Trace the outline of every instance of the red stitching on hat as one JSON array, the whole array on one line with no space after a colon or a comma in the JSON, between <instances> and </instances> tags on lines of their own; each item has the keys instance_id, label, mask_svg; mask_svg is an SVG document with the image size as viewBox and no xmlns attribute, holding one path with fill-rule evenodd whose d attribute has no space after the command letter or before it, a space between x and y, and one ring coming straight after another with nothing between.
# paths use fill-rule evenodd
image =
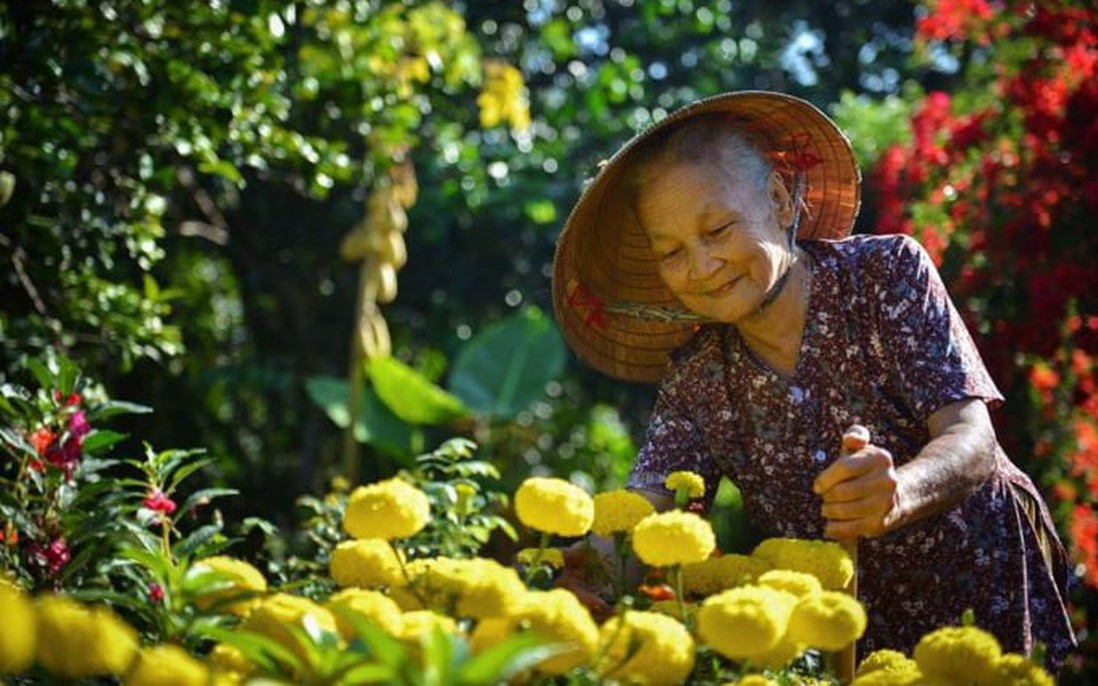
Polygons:
<instances>
[{"instance_id":1,"label":"red stitching on hat","mask_svg":"<svg viewBox=\"0 0 1098 686\"><path fill-rule=\"evenodd\" d=\"M605 311L603 301L574 280L568 283L567 292L567 304L578 311L585 325L592 326L598 329L605 329L608 324L608 317Z\"/></svg>"},{"instance_id":2,"label":"red stitching on hat","mask_svg":"<svg viewBox=\"0 0 1098 686\"><path fill-rule=\"evenodd\" d=\"M811 145L811 138L809 134L802 132L791 136L786 150L775 151L770 155L770 159L781 172L788 174L803 172L822 163L823 159L815 151Z\"/></svg>"}]
</instances>

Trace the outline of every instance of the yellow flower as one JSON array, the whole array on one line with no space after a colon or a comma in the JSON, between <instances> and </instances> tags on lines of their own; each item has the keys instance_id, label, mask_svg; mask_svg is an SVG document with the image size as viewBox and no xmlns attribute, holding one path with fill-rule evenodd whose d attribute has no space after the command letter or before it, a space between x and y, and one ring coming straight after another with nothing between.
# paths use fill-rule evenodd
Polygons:
<instances>
[{"instance_id":1,"label":"yellow flower","mask_svg":"<svg viewBox=\"0 0 1098 686\"><path fill-rule=\"evenodd\" d=\"M406 612L425 609L424 604L412 589L411 587L405 586L389 588L387 594L398 606L402 612Z\"/></svg>"},{"instance_id":2,"label":"yellow flower","mask_svg":"<svg viewBox=\"0 0 1098 686\"><path fill-rule=\"evenodd\" d=\"M993 683L1005 686L1053 686L1055 682L1052 678L1041 666L1022 655L1012 653L1003 655L996 664L995 669L996 681Z\"/></svg>"},{"instance_id":3,"label":"yellow flower","mask_svg":"<svg viewBox=\"0 0 1098 686\"><path fill-rule=\"evenodd\" d=\"M392 595L403 608L422 609L422 603L414 602L421 598L432 608L457 616L478 618L507 615L527 592L515 569L503 566L493 560L482 558L463 559L435 558L414 561L408 565L412 581L406 592L393 590Z\"/></svg>"},{"instance_id":4,"label":"yellow flower","mask_svg":"<svg viewBox=\"0 0 1098 686\"><path fill-rule=\"evenodd\" d=\"M671 511L648 516L634 527L632 534L633 547L639 558L648 565L662 567L701 562L710 556L716 545L715 535L709 522L693 513L678 511Z\"/></svg>"},{"instance_id":5,"label":"yellow flower","mask_svg":"<svg viewBox=\"0 0 1098 686\"><path fill-rule=\"evenodd\" d=\"M230 644L220 643L215 645L206 658L207 666L211 669L215 681L221 680L233 683L240 683L256 672L256 668L240 649Z\"/></svg>"},{"instance_id":6,"label":"yellow flower","mask_svg":"<svg viewBox=\"0 0 1098 686\"><path fill-rule=\"evenodd\" d=\"M0 675L20 673L29 669L34 659L37 632L33 605L30 600L17 585L0 578L0 615L4 627L0 632Z\"/></svg>"},{"instance_id":7,"label":"yellow flower","mask_svg":"<svg viewBox=\"0 0 1098 686\"><path fill-rule=\"evenodd\" d=\"M563 674L574 668L588 663L597 648L599 636L598 628L588 611L571 592L563 589L555 589L548 591L532 591L527 594L526 599L512 615L521 628L528 629L552 643L558 642L569 644L571 649L547 659L537 666L538 671L552 675Z\"/></svg>"},{"instance_id":8,"label":"yellow flower","mask_svg":"<svg viewBox=\"0 0 1098 686\"><path fill-rule=\"evenodd\" d=\"M341 587L377 588L385 586L402 585L404 581L400 558L388 541L376 537L356 540L345 541L338 544L331 554L329 568L332 579Z\"/></svg>"},{"instance_id":9,"label":"yellow flower","mask_svg":"<svg viewBox=\"0 0 1098 686\"><path fill-rule=\"evenodd\" d=\"M707 596L742 585L753 582L761 575L770 569L770 565L766 561L749 556L734 554L728 554L718 557L712 557L697 563L684 565L682 569L684 590L699 596Z\"/></svg>"},{"instance_id":10,"label":"yellow flower","mask_svg":"<svg viewBox=\"0 0 1098 686\"><path fill-rule=\"evenodd\" d=\"M477 623L470 637L470 651L474 654L478 654L505 640L515 633L515 621L509 617L490 617L481 620Z\"/></svg>"},{"instance_id":11,"label":"yellow flower","mask_svg":"<svg viewBox=\"0 0 1098 686\"><path fill-rule=\"evenodd\" d=\"M195 605L201 609L210 609L240 616L245 615L255 603L255 596L266 593L268 587L266 579L258 569L246 562L227 556L213 556L196 561L189 571L193 574L209 574L216 575L215 590L198 593L194 600Z\"/></svg>"},{"instance_id":12,"label":"yellow flower","mask_svg":"<svg viewBox=\"0 0 1098 686\"><path fill-rule=\"evenodd\" d=\"M804 652L807 646L798 642L791 638L788 628L786 634L780 639L775 646L768 650L755 656L751 659L752 665L762 668L778 670L787 666Z\"/></svg>"},{"instance_id":13,"label":"yellow flower","mask_svg":"<svg viewBox=\"0 0 1098 686\"><path fill-rule=\"evenodd\" d=\"M540 564L544 564L554 569L561 569L564 565L564 558L563 553L560 549L554 548L541 549L540 556L537 548L524 548L516 554L516 563L527 566L532 565L536 559Z\"/></svg>"},{"instance_id":14,"label":"yellow flower","mask_svg":"<svg viewBox=\"0 0 1098 686\"><path fill-rule=\"evenodd\" d=\"M513 128L521 130L528 128L530 123L529 103L525 93L525 89L521 72L514 67L497 60L491 60L484 65L485 81L483 89L477 100L480 110L480 119L482 127L491 128L505 121Z\"/></svg>"},{"instance_id":15,"label":"yellow flower","mask_svg":"<svg viewBox=\"0 0 1098 686\"><path fill-rule=\"evenodd\" d=\"M668 490L674 492L680 490L684 490L689 498L702 498L705 494L706 488L704 478L695 472L689 471L676 471L669 474L665 480L664 487Z\"/></svg>"},{"instance_id":16,"label":"yellow flower","mask_svg":"<svg viewBox=\"0 0 1098 686\"><path fill-rule=\"evenodd\" d=\"M561 479L542 477L533 477L524 481L516 491L514 500L517 516L524 525L538 531L572 537L585 535L589 530L594 516L594 505L591 497L579 487Z\"/></svg>"},{"instance_id":17,"label":"yellow flower","mask_svg":"<svg viewBox=\"0 0 1098 686\"><path fill-rule=\"evenodd\" d=\"M138 638L135 630L120 619L109 608L85 606L68 598L50 595L38 598L36 605L38 642L36 656L39 664L53 674L74 679L86 677L123 674L138 650Z\"/></svg>"},{"instance_id":18,"label":"yellow flower","mask_svg":"<svg viewBox=\"0 0 1098 686\"><path fill-rule=\"evenodd\" d=\"M914 658L924 676L947 683L982 684L993 683L996 668L1001 656L1001 648L996 638L989 633L976 627L942 627L922 637L915 648Z\"/></svg>"},{"instance_id":19,"label":"yellow flower","mask_svg":"<svg viewBox=\"0 0 1098 686\"><path fill-rule=\"evenodd\" d=\"M349 496L343 523L344 529L352 536L359 539L376 538L391 540L413 536L425 527L430 518L430 504L426 493L397 477L370 485L357 487Z\"/></svg>"},{"instance_id":20,"label":"yellow flower","mask_svg":"<svg viewBox=\"0 0 1098 686\"><path fill-rule=\"evenodd\" d=\"M603 658L597 668L601 677L624 682L638 681L654 686L683 683L693 668L695 659L695 648L693 639L683 624L667 616L651 612L628 611L621 617L610 618L600 629L600 642Z\"/></svg>"},{"instance_id":21,"label":"yellow flower","mask_svg":"<svg viewBox=\"0 0 1098 686\"><path fill-rule=\"evenodd\" d=\"M794 595L799 599L803 599L807 597L820 594L823 590L818 578L810 574L782 569L768 571L760 575L757 580L758 584L786 591Z\"/></svg>"},{"instance_id":22,"label":"yellow flower","mask_svg":"<svg viewBox=\"0 0 1098 686\"><path fill-rule=\"evenodd\" d=\"M133 664L123 679L124 686L206 686L209 676L206 667L182 648L176 645L164 644L141 650Z\"/></svg>"},{"instance_id":23,"label":"yellow flower","mask_svg":"<svg viewBox=\"0 0 1098 686\"><path fill-rule=\"evenodd\" d=\"M402 616L402 631L397 637L407 642L417 643L423 638L425 634L438 629L447 634L457 633L458 629L457 623L453 618L427 610L416 610L418 611L405 612Z\"/></svg>"},{"instance_id":24,"label":"yellow flower","mask_svg":"<svg viewBox=\"0 0 1098 686\"><path fill-rule=\"evenodd\" d=\"M732 589L710 597L702 605L698 613L698 632L701 638L718 652L725 656L735 660L751 659L775 648L786 632L792 612L798 600L789 593L768 587L746 586Z\"/></svg>"},{"instance_id":25,"label":"yellow flower","mask_svg":"<svg viewBox=\"0 0 1098 686\"><path fill-rule=\"evenodd\" d=\"M263 599L241 623L240 630L265 636L275 641L308 662L305 648L291 631L291 627L302 628L305 622L314 622L320 629L333 633L338 632L335 620L330 611L305 598L284 593L277 593Z\"/></svg>"},{"instance_id":26,"label":"yellow flower","mask_svg":"<svg viewBox=\"0 0 1098 686\"><path fill-rule=\"evenodd\" d=\"M837 651L859 638L865 632L867 620L865 609L858 600L845 593L836 591L824 591L801 599L793 612L789 628L789 632L794 640L825 651Z\"/></svg>"},{"instance_id":27,"label":"yellow flower","mask_svg":"<svg viewBox=\"0 0 1098 686\"><path fill-rule=\"evenodd\" d=\"M334 615L338 632L346 639L350 639L357 635L354 625L344 614L349 613L362 617L388 635L399 635L402 630L402 611L394 600L378 591L349 588L332 595L324 605Z\"/></svg>"},{"instance_id":28,"label":"yellow flower","mask_svg":"<svg viewBox=\"0 0 1098 686\"><path fill-rule=\"evenodd\" d=\"M598 536L608 537L616 533L628 533L640 521L655 511L652 503L642 495L626 490L616 490L594 495L594 519L590 530Z\"/></svg>"},{"instance_id":29,"label":"yellow flower","mask_svg":"<svg viewBox=\"0 0 1098 686\"><path fill-rule=\"evenodd\" d=\"M897 672L893 673L882 670L877 671L858 677L852 682L852 686L951 686L940 682L927 680L916 668L910 672Z\"/></svg>"},{"instance_id":30,"label":"yellow flower","mask_svg":"<svg viewBox=\"0 0 1098 686\"><path fill-rule=\"evenodd\" d=\"M841 590L847 586L854 574L853 562L846 552L839 544L828 541L781 538L772 538L762 541L751 554L768 562L773 568L797 571L812 574L818 578L824 588L830 590Z\"/></svg>"},{"instance_id":31,"label":"yellow flower","mask_svg":"<svg viewBox=\"0 0 1098 686\"><path fill-rule=\"evenodd\" d=\"M914 661L901 652L889 649L882 649L874 652L865 657L858 666L856 672L857 677L867 676L876 672L882 672L888 674L918 673L918 666Z\"/></svg>"}]
</instances>

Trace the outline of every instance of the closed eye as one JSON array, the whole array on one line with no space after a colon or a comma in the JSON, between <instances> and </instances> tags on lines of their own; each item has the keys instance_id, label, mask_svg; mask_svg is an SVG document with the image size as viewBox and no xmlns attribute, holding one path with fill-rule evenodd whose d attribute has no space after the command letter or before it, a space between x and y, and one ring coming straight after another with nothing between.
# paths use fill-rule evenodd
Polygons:
<instances>
[{"instance_id":1,"label":"closed eye","mask_svg":"<svg viewBox=\"0 0 1098 686\"><path fill-rule=\"evenodd\" d=\"M724 235L730 231L735 222L729 222L708 230L705 235L710 238L718 238Z\"/></svg>"}]
</instances>

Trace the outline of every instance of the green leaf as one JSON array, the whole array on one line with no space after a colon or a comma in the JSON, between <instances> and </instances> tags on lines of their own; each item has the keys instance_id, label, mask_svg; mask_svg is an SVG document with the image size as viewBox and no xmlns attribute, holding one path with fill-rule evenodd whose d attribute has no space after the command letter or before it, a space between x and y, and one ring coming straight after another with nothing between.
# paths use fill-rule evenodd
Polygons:
<instances>
[{"instance_id":1,"label":"green leaf","mask_svg":"<svg viewBox=\"0 0 1098 686\"><path fill-rule=\"evenodd\" d=\"M235 489L212 487L196 491L187 497L178 508L175 520L177 521L194 507L199 504L204 504L221 497L238 495L239 491Z\"/></svg>"},{"instance_id":2,"label":"green leaf","mask_svg":"<svg viewBox=\"0 0 1098 686\"><path fill-rule=\"evenodd\" d=\"M554 324L538 308L528 307L519 313L487 328L472 339L457 355L450 381L451 391L478 412L501 418L512 418L543 396L545 385L563 373L566 354L564 344Z\"/></svg>"},{"instance_id":3,"label":"green leaf","mask_svg":"<svg viewBox=\"0 0 1098 686\"><path fill-rule=\"evenodd\" d=\"M507 682L513 676L533 667L543 661L565 651L568 647L558 644L550 644L530 633L523 633L511 637L489 648L467 662L458 674L458 683L464 686L477 686Z\"/></svg>"},{"instance_id":4,"label":"green leaf","mask_svg":"<svg viewBox=\"0 0 1098 686\"><path fill-rule=\"evenodd\" d=\"M354 429L356 441L372 445L389 455L400 458L409 458L412 453L412 431L410 426L391 411L372 388L366 388L360 399L360 410ZM346 380L330 376L314 376L306 380L306 390L311 399L319 405L333 422L341 428L346 428L351 420L347 405L348 385Z\"/></svg>"},{"instance_id":5,"label":"green leaf","mask_svg":"<svg viewBox=\"0 0 1098 686\"><path fill-rule=\"evenodd\" d=\"M369 361L366 370L377 394L385 404L398 417L411 424L437 425L467 416L469 412L459 399L434 384L414 369L391 357L377 357Z\"/></svg>"},{"instance_id":6,"label":"green leaf","mask_svg":"<svg viewBox=\"0 0 1098 686\"><path fill-rule=\"evenodd\" d=\"M125 439L128 435L107 430L95 430L86 436L82 444L82 449L85 454L93 454L96 452L104 450Z\"/></svg>"},{"instance_id":7,"label":"green leaf","mask_svg":"<svg viewBox=\"0 0 1098 686\"><path fill-rule=\"evenodd\" d=\"M152 408L134 403L119 401L108 401L90 409L87 413L87 418L89 422L97 421L121 414L145 414L153 412Z\"/></svg>"}]
</instances>

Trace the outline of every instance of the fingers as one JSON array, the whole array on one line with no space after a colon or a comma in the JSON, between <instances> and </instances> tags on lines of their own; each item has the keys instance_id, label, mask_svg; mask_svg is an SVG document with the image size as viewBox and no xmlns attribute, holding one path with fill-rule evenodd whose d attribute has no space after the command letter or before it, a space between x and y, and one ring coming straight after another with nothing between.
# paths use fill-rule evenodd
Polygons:
<instances>
[{"instance_id":1,"label":"fingers","mask_svg":"<svg viewBox=\"0 0 1098 686\"><path fill-rule=\"evenodd\" d=\"M864 448L869 444L870 438L870 434L867 428L859 424L853 424L843 433L842 444L844 454L848 454L856 452Z\"/></svg>"},{"instance_id":2,"label":"fingers","mask_svg":"<svg viewBox=\"0 0 1098 686\"><path fill-rule=\"evenodd\" d=\"M885 471L893 467L892 455L886 450L877 446L868 445L857 452L841 457L818 475L814 482L813 487L814 492L826 498L826 494L839 484L875 471Z\"/></svg>"}]
</instances>

